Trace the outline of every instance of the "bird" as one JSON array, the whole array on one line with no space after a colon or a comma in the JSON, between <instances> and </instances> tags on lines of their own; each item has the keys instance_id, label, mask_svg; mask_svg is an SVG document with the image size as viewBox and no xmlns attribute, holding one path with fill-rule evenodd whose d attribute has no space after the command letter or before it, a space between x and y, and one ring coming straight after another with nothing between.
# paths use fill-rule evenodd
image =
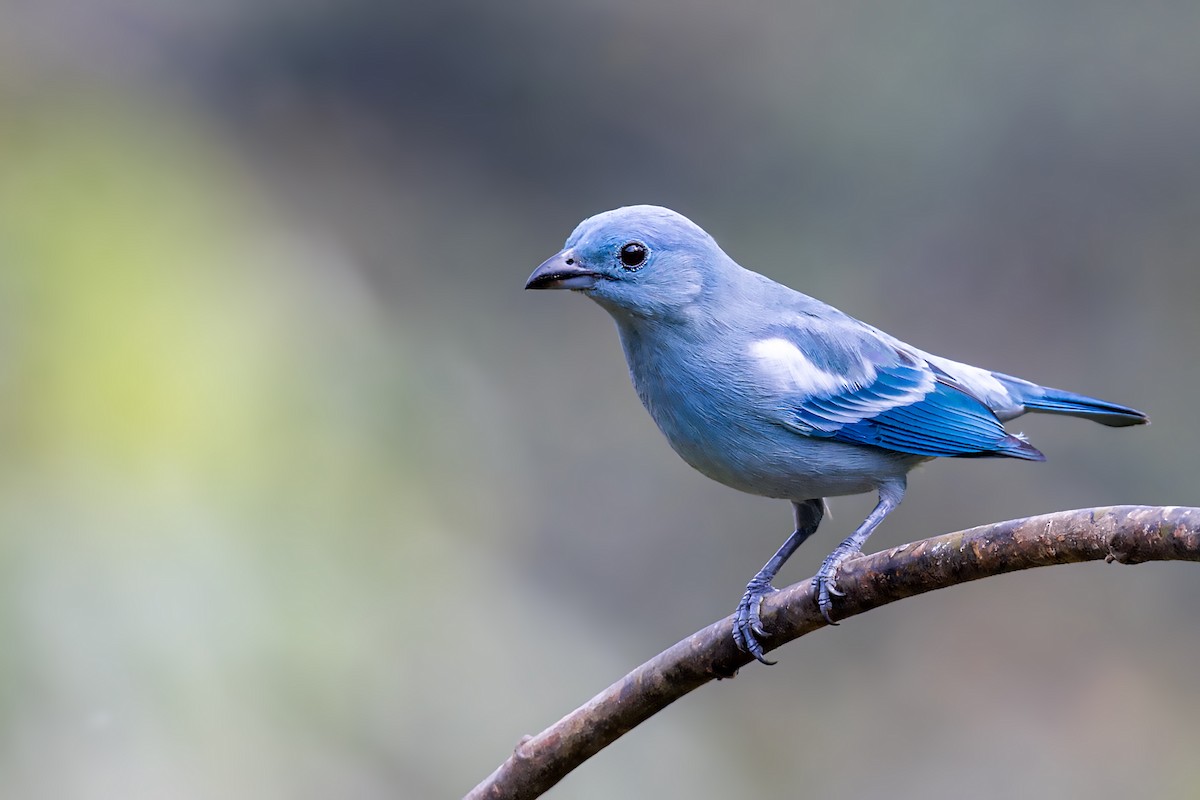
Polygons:
<instances>
[{"instance_id":1,"label":"bird","mask_svg":"<svg viewBox=\"0 0 1200 800\"><path fill-rule=\"evenodd\" d=\"M534 270L524 288L569 290L586 295L613 317L637 395L674 451L701 474L743 492L792 502L793 533L748 583L732 618L736 646L766 665L761 607L779 570L800 545L816 531L827 510L826 497L876 492L878 502L863 522L825 558L813 579L818 610L833 625L834 598L845 596L836 579L841 564L860 553L869 536L905 496L908 472L934 458L1000 457L1044 462L1045 456L1021 434L1009 433L1002 424L1028 412L1077 416L1115 428L1149 423L1147 415L1132 408L1045 386L924 352L823 302L738 265L705 230L677 212L655 205L630 205L583 219L561 249Z\"/></svg>"}]
</instances>

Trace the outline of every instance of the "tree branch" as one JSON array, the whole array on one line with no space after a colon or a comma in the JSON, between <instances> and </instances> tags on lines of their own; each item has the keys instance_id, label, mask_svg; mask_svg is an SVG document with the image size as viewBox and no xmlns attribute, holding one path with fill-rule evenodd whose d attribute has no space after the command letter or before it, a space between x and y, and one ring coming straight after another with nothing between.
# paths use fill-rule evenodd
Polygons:
<instances>
[{"instance_id":1,"label":"tree branch","mask_svg":"<svg viewBox=\"0 0 1200 800\"><path fill-rule=\"evenodd\" d=\"M838 618L850 617L907 597L994 575L1048 565L1099 560L1133 563L1164 560L1200 561L1200 508L1176 507L1118 506L1068 511L987 525L907 544L847 562L839 573L838 586L847 593L834 604ZM688 637L642 665L537 736L524 737L506 761L466 796L471 800L533 798L541 795L591 756L680 697L715 678L730 677L753 659L734 647L730 616ZM824 626L809 579L781 590L764 601L762 618L770 635L763 643L768 651Z\"/></svg>"}]
</instances>

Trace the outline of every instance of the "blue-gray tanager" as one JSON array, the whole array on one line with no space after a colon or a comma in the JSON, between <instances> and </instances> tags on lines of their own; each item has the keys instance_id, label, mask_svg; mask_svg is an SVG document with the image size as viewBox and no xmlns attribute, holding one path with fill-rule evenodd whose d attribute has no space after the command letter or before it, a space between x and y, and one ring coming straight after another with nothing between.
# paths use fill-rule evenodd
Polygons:
<instances>
[{"instance_id":1,"label":"blue-gray tanager","mask_svg":"<svg viewBox=\"0 0 1200 800\"><path fill-rule=\"evenodd\" d=\"M870 534L903 499L908 471L934 457L1010 457L1042 462L1044 455L1021 436L1008 433L1001 423L1031 411L1079 416L1116 427L1147 423L1147 416L1134 409L1052 388L928 354L821 302L738 266L703 229L678 213L656 206L631 206L599 214L581 222L559 252L533 271L526 289L569 289L584 293L610 313L616 323L636 393L674 450L691 466L715 480L748 493L792 501L796 530L749 583L735 613L734 638L739 647L765 663L760 607L776 573L799 545L818 529L827 497L877 491L879 502L863 523L825 559L814 580L820 610L829 622L839 565L860 551Z\"/></svg>"}]
</instances>

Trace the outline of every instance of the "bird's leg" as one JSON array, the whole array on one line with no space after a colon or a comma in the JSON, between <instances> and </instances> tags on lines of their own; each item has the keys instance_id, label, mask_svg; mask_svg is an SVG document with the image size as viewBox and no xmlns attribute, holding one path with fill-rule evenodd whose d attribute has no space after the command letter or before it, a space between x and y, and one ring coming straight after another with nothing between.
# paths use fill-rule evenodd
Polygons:
<instances>
[{"instance_id":1,"label":"bird's leg","mask_svg":"<svg viewBox=\"0 0 1200 800\"><path fill-rule=\"evenodd\" d=\"M839 624L831 618L832 596L844 596L843 592L836 587L835 580L836 574L842 563L860 552L867 539L884 518L901 503L906 487L906 480L902 477L895 481L883 484L879 489L879 502L860 526L832 552L826 558L813 580L813 585L818 591L818 606L826 621L831 625Z\"/></svg>"},{"instance_id":2,"label":"bird's leg","mask_svg":"<svg viewBox=\"0 0 1200 800\"><path fill-rule=\"evenodd\" d=\"M761 624L760 612L763 597L776 591L771 582L781 567L802 543L817 530L825 510L825 504L822 498L793 503L795 530L769 561L759 571L749 583L734 615L733 636L739 649L752 655L759 661L765 664L776 663L767 659L758 637L767 635Z\"/></svg>"}]
</instances>

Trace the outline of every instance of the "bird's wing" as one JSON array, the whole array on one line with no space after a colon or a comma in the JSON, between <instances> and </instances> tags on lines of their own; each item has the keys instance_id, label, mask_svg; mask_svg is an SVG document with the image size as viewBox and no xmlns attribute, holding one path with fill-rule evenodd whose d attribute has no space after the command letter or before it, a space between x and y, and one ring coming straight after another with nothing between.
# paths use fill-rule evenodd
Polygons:
<instances>
[{"instance_id":1,"label":"bird's wing","mask_svg":"<svg viewBox=\"0 0 1200 800\"><path fill-rule=\"evenodd\" d=\"M989 408L960 383L916 353L850 320L800 320L794 324L770 330L752 342L748 351L761 386L766 387L770 412L782 424L807 436L876 447L921 456L1002 455L1039 460L1041 453L1018 437L1009 434Z\"/></svg>"}]
</instances>

